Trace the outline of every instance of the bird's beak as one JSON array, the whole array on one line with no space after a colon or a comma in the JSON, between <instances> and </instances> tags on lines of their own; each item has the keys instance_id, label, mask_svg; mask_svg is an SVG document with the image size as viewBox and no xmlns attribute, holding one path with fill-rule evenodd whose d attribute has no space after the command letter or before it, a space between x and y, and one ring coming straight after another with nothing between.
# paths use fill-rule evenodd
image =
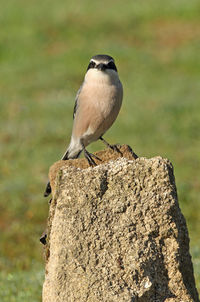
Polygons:
<instances>
[{"instance_id":1,"label":"bird's beak","mask_svg":"<svg viewBox=\"0 0 200 302\"><path fill-rule=\"evenodd\" d=\"M101 63L97 65L97 69L103 71L106 69L106 65L102 63Z\"/></svg>"}]
</instances>

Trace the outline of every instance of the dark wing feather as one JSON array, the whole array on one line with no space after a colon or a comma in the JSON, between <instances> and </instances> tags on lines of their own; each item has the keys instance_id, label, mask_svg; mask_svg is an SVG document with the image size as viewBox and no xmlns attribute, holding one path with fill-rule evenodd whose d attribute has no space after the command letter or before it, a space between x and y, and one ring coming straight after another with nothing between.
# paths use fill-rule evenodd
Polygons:
<instances>
[{"instance_id":1,"label":"dark wing feather","mask_svg":"<svg viewBox=\"0 0 200 302\"><path fill-rule=\"evenodd\" d=\"M82 84L78 91L75 99L75 103L73 113L73 118L74 120L77 111L78 105L78 101L80 93L82 89L83 84Z\"/></svg>"},{"instance_id":2,"label":"dark wing feather","mask_svg":"<svg viewBox=\"0 0 200 302\"><path fill-rule=\"evenodd\" d=\"M75 102L73 113L73 118L74 120L75 116L77 109L77 99L76 97Z\"/></svg>"}]
</instances>

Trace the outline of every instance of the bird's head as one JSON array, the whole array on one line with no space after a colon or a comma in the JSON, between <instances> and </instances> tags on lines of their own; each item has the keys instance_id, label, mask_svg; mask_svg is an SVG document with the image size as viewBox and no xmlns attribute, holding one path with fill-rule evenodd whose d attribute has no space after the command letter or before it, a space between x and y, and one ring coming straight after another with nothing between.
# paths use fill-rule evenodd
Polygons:
<instances>
[{"instance_id":1,"label":"bird's head","mask_svg":"<svg viewBox=\"0 0 200 302\"><path fill-rule=\"evenodd\" d=\"M114 60L111 56L107 55L96 55L92 57L88 66L87 71L90 69L97 69L97 70L105 72L105 71L112 70L116 72L117 72L117 69Z\"/></svg>"},{"instance_id":2,"label":"bird's head","mask_svg":"<svg viewBox=\"0 0 200 302\"><path fill-rule=\"evenodd\" d=\"M93 81L97 80L102 81L106 80L106 79L112 82L118 80L118 75L117 70L114 59L111 56L107 55L96 55L91 58L91 59L88 66L86 75L86 79L93 80Z\"/></svg>"}]
</instances>

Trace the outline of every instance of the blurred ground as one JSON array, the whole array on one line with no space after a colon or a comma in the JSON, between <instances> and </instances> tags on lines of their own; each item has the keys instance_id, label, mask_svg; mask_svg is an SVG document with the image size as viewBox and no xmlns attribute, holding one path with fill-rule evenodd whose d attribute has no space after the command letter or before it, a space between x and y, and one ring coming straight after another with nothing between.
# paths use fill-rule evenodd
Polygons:
<instances>
[{"instance_id":1,"label":"blurred ground","mask_svg":"<svg viewBox=\"0 0 200 302\"><path fill-rule=\"evenodd\" d=\"M28 0L2 0L0 16L0 122L1 129L0 138L1 170L0 195L0 244L1 248L0 263L2 285L5 290L0 292L0 301L39 301L41 289L43 265L42 252L38 239L44 227L48 211L48 201L42 197L49 166L61 157L70 139L74 98L82 80L91 56L100 53L111 54L116 60L121 80L124 86L124 103L117 121L105 137L111 143L128 143L139 156L151 157L159 155L169 158L174 166L180 206L186 218L191 240L191 248L197 284L200 290L200 184L199 180L200 156L200 87L199 83L200 73L199 49L200 45L200 4L198 0L171 0L164 2L157 0L144 1L120 0L100 2L90 0L73 2L61 0ZM105 148L100 142L91 145L90 152ZM32 282L32 276L36 270L39 277Z\"/></svg>"}]
</instances>

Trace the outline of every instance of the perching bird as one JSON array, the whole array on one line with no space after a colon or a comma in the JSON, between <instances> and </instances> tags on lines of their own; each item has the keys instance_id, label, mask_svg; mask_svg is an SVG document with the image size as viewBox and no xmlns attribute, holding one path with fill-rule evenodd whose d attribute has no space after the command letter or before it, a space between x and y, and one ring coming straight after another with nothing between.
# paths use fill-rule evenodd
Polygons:
<instances>
[{"instance_id":1,"label":"perching bird","mask_svg":"<svg viewBox=\"0 0 200 302\"><path fill-rule=\"evenodd\" d=\"M83 150L84 154L90 165L95 165L95 162L92 157L97 157L89 152L85 149L89 144L99 139L101 139L108 147L114 148L102 138L104 134L111 126L115 120L119 112L122 103L123 93L123 88L119 78L114 60L110 55L96 55L91 58L84 80L77 94L75 103L73 116L74 120L70 144L62 158L64 160L78 158ZM50 182L49 184L48 182L44 196L48 196L51 192Z\"/></svg>"}]
</instances>

